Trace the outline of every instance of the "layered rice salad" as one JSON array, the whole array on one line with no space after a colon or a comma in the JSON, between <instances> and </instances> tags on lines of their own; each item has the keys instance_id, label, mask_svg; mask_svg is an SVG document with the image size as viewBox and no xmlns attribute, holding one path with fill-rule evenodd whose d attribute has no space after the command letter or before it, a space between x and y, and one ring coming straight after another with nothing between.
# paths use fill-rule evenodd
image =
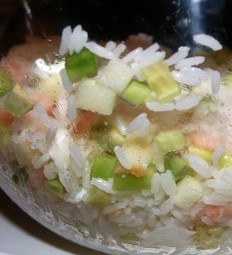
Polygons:
<instances>
[{"instance_id":1,"label":"layered rice salad","mask_svg":"<svg viewBox=\"0 0 232 255\"><path fill-rule=\"evenodd\" d=\"M135 242L142 246L149 247L164 245L177 247L191 244L200 249L211 249L217 247L232 225L232 77L228 70L227 61L231 52L224 50L219 42L209 35L199 34L192 37L198 48L192 49L187 46L179 47L175 53L166 50L148 36L142 34L121 42L96 42L88 38L88 33L79 25L74 28L68 27L64 28L61 38L55 38L48 48L41 39L29 38L25 44L13 47L1 60L0 77L0 151L14 166L15 171L12 176L15 185L23 185L34 192L53 199L58 205L63 204L62 212L77 222L81 222L91 229L91 234L100 233L103 239L111 237L118 242ZM57 206L58 213L62 208Z\"/></svg>"}]
</instances>

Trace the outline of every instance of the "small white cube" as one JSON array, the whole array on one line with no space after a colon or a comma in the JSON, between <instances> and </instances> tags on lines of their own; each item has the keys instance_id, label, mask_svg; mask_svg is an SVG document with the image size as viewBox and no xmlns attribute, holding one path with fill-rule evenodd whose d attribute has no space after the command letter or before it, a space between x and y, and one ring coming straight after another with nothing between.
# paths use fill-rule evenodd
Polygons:
<instances>
[{"instance_id":1,"label":"small white cube","mask_svg":"<svg viewBox=\"0 0 232 255\"><path fill-rule=\"evenodd\" d=\"M92 79L88 79L79 83L79 85L76 94L76 107L82 109L87 110L101 114L106 115L110 115L112 112L115 105L116 99L116 93L112 90L109 88L104 86Z\"/></svg>"},{"instance_id":2,"label":"small white cube","mask_svg":"<svg viewBox=\"0 0 232 255\"><path fill-rule=\"evenodd\" d=\"M120 60L113 59L104 67L99 71L97 79L101 83L115 91L115 92L120 93L125 89L133 77L134 76L134 72L132 68L130 68L127 64Z\"/></svg>"}]
</instances>

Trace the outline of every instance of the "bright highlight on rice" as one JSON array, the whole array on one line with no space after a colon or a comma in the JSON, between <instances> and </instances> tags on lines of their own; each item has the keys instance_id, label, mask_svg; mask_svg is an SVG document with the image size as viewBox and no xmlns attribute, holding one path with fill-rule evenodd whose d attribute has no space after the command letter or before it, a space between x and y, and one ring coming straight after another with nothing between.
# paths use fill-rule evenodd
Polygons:
<instances>
[{"instance_id":1,"label":"bright highlight on rice","mask_svg":"<svg viewBox=\"0 0 232 255\"><path fill-rule=\"evenodd\" d=\"M101 241L107 237L116 243L126 246L135 242L150 249L159 246L187 247L190 243L200 249L208 249L219 247L223 233L231 232L232 210L232 120L231 115L232 103L231 74L224 71L226 65L218 66L212 51L223 51L221 44L211 36L200 34L193 37L196 44L205 46L208 58L195 53L187 46L180 46L176 52L163 51L163 45L153 42L145 48L141 47L131 50L130 41L120 42L109 41L100 43L90 40L86 31L79 25L73 28L69 26L63 29L60 41L59 59L49 62L39 55L34 63L26 63L30 70L20 69L16 72L8 57L3 60L9 65L0 69L0 151L13 163L17 162L18 169L12 176L15 184L31 190L35 197L45 197L56 206L58 215L72 218L76 225L83 224L88 228L84 235L96 237ZM21 45L15 50L20 52Z\"/></svg>"}]
</instances>

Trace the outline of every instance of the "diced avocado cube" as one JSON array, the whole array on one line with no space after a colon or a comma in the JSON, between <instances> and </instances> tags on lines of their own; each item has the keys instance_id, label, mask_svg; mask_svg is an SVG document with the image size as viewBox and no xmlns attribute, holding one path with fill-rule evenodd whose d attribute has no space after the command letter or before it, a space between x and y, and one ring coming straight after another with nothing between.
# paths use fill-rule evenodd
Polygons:
<instances>
[{"instance_id":1,"label":"diced avocado cube","mask_svg":"<svg viewBox=\"0 0 232 255\"><path fill-rule=\"evenodd\" d=\"M54 195L61 196L64 194L65 190L62 184L59 179L60 178L54 178L56 179L49 180L45 180L44 185L47 189L51 191Z\"/></svg>"},{"instance_id":2,"label":"diced avocado cube","mask_svg":"<svg viewBox=\"0 0 232 255\"><path fill-rule=\"evenodd\" d=\"M188 174L189 170L187 161L180 156L176 154L171 154L173 153L169 154L168 154L165 156L164 163L165 170L170 170L172 173L175 180L176 181L178 181L183 178Z\"/></svg>"},{"instance_id":3,"label":"diced avocado cube","mask_svg":"<svg viewBox=\"0 0 232 255\"><path fill-rule=\"evenodd\" d=\"M153 165L149 165L144 176L140 177L136 177L136 176L130 173L115 173L114 178L113 185L113 189L117 191L134 191L145 190L149 190L151 186L151 179L154 172L154 167Z\"/></svg>"},{"instance_id":4,"label":"diced avocado cube","mask_svg":"<svg viewBox=\"0 0 232 255\"><path fill-rule=\"evenodd\" d=\"M188 147L188 151L193 154L196 154L197 155L206 161L210 163L212 161L212 157L213 153L211 150L208 150L201 148L192 145Z\"/></svg>"},{"instance_id":5,"label":"diced avocado cube","mask_svg":"<svg viewBox=\"0 0 232 255\"><path fill-rule=\"evenodd\" d=\"M168 130L166 131L162 131L157 134L154 138L154 140L160 149L165 153L167 153L173 151L177 151L181 150L185 148L187 143L185 136L178 130Z\"/></svg>"},{"instance_id":6,"label":"diced avocado cube","mask_svg":"<svg viewBox=\"0 0 232 255\"><path fill-rule=\"evenodd\" d=\"M132 80L124 91L122 92L121 97L126 101L135 106L142 104L149 95L151 92L151 90L145 83L134 80Z\"/></svg>"},{"instance_id":7,"label":"diced avocado cube","mask_svg":"<svg viewBox=\"0 0 232 255\"><path fill-rule=\"evenodd\" d=\"M226 151L225 151L220 158L218 162L218 166L221 170L221 168L230 167L232 166L232 152Z\"/></svg>"},{"instance_id":8,"label":"diced avocado cube","mask_svg":"<svg viewBox=\"0 0 232 255\"><path fill-rule=\"evenodd\" d=\"M108 156L99 155L101 156L95 156L97 157L93 158L91 168L91 177L97 178L101 178L105 180L107 180L112 177L113 177L114 172L116 167L117 161L116 157L110 156L106 155Z\"/></svg>"},{"instance_id":9,"label":"diced avocado cube","mask_svg":"<svg viewBox=\"0 0 232 255\"><path fill-rule=\"evenodd\" d=\"M101 206L105 206L110 203L110 194L107 193L101 190L94 186L91 186L89 189L87 194L88 194L87 198L89 203L97 205L101 207Z\"/></svg>"},{"instance_id":10,"label":"diced avocado cube","mask_svg":"<svg viewBox=\"0 0 232 255\"><path fill-rule=\"evenodd\" d=\"M0 123L0 149L5 148L7 146L10 141L11 136L10 135L10 131L8 127L4 124Z\"/></svg>"},{"instance_id":11,"label":"diced avocado cube","mask_svg":"<svg viewBox=\"0 0 232 255\"><path fill-rule=\"evenodd\" d=\"M200 225L198 226L196 226L195 232L196 230L195 243L197 248L200 249L212 249L217 248L220 243L222 234L223 232L223 226L213 225L215 226Z\"/></svg>"},{"instance_id":12,"label":"diced avocado cube","mask_svg":"<svg viewBox=\"0 0 232 255\"><path fill-rule=\"evenodd\" d=\"M15 85L12 90L10 94L7 97L4 103L4 107L9 111L15 116L18 117L22 117L24 114L32 109L34 105L26 93L21 87L20 85Z\"/></svg>"},{"instance_id":13,"label":"diced avocado cube","mask_svg":"<svg viewBox=\"0 0 232 255\"><path fill-rule=\"evenodd\" d=\"M96 57L92 52L85 48L78 53L73 53L72 55L68 54L65 57L65 67L69 78L71 82L76 82L82 79L83 78L89 78L95 76L97 73L98 66Z\"/></svg>"},{"instance_id":14,"label":"diced avocado cube","mask_svg":"<svg viewBox=\"0 0 232 255\"><path fill-rule=\"evenodd\" d=\"M2 97L6 95L6 94L12 90L13 86L13 82L9 75L7 73L4 69L0 68L0 97Z\"/></svg>"},{"instance_id":15,"label":"diced avocado cube","mask_svg":"<svg viewBox=\"0 0 232 255\"><path fill-rule=\"evenodd\" d=\"M143 69L143 73L146 81L147 82L149 87L155 92L157 100L161 103L169 102L170 101L175 97L180 94L181 91L180 86L174 79L171 74L169 69L163 60L160 61L147 67Z\"/></svg>"}]
</instances>

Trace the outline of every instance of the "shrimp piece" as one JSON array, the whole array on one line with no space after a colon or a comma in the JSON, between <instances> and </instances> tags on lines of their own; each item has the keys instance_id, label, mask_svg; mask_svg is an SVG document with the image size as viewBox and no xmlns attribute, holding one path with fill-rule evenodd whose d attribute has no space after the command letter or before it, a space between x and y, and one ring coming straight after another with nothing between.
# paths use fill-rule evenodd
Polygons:
<instances>
[{"instance_id":1,"label":"shrimp piece","mask_svg":"<svg viewBox=\"0 0 232 255\"><path fill-rule=\"evenodd\" d=\"M27 170L28 177L28 181L27 182L29 187L33 189L38 189L43 186L45 179L44 172L43 174L43 169L37 169L31 168Z\"/></svg>"},{"instance_id":2,"label":"shrimp piece","mask_svg":"<svg viewBox=\"0 0 232 255\"><path fill-rule=\"evenodd\" d=\"M9 112L5 109L1 107L0 108L0 123L4 123L6 125L10 125L15 119L15 117Z\"/></svg>"},{"instance_id":3,"label":"shrimp piece","mask_svg":"<svg viewBox=\"0 0 232 255\"><path fill-rule=\"evenodd\" d=\"M209 205L204 205L206 206L198 213L197 218L202 219L207 219L213 222L222 222L222 221L230 219L232 216L232 207L230 206Z\"/></svg>"},{"instance_id":4,"label":"shrimp piece","mask_svg":"<svg viewBox=\"0 0 232 255\"><path fill-rule=\"evenodd\" d=\"M44 39L40 37L27 36L24 44L14 46L10 50L7 56L2 59L1 65L12 74L12 78L17 82L20 82L25 79L27 74L30 72L32 65L37 58L45 57L48 56L49 52L57 52L60 39L57 37L53 37L50 39ZM50 53L49 57L53 57Z\"/></svg>"},{"instance_id":5,"label":"shrimp piece","mask_svg":"<svg viewBox=\"0 0 232 255\"><path fill-rule=\"evenodd\" d=\"M84 110L79 113L79 117L77 118L77 122L75 123L73 128L72 133L77 135L86 131L89 129L100 120L100 116L99 114Z\"/></svg>"},{"instance_id":6,"label":"shrimp piece","mask_svg":"<svg viewBox=\"0 0 232 255\"><path fill-rule=\"evenodd\" d=\"M194 132L190 134L189 138L192 143L193 143L198 147L208 150L214 150L217 146L221 144L221 139L213 134L212 133L198 132Z\"/></svg>"}]
</instances>

